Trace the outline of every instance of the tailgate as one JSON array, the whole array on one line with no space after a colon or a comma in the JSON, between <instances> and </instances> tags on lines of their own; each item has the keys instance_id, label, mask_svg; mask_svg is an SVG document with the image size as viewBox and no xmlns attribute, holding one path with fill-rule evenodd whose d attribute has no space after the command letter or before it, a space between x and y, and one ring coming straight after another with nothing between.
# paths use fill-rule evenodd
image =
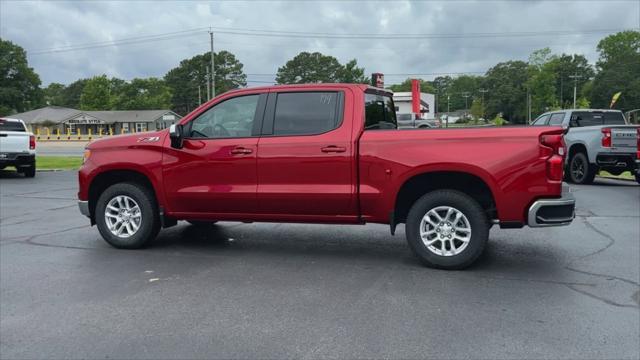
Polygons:
<instances>
[{"instance_id":1,"label":"tailgate","mask_svg":"<svg viewBox=\"0 0 640 360\"><path fill-rule=\"evenodd\" d=\"M29 141L30 134L25 132L7 131L0 131L0 153L8 153L29 152Z\"/></svg>"},{"instance_id":2,"label":"tailgate","mask_svg":"<svg viewBox=\"0 0 640 360\"><path fill-rule=\"evenodd\" d=\"M637 147L637 127L611 127L611 135L612 147L635 151Z\"/></svg>"}]
</instances>

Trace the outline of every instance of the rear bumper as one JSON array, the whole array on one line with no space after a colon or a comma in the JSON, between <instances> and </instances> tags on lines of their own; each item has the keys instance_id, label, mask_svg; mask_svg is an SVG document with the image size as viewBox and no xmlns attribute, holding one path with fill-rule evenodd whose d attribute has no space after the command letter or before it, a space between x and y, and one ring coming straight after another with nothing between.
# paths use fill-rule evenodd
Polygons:
<instances>
[{"instance_id":1,"label":"rear bumper","mask_svg":"<svg viewBox=\"0 0 640 360\"><path fill-rule=\"evenodd\" d=\"M596 157L596 164L600 167L605 169L610 168L619 168L625 170L636 170L638 167L638 162L636 153L598 153Z\"/></svg>"},{"instance_id":2,"label":"rear bumper","mask_svg":"<svg viewBox=\"0 0 640 360\"><path fill-rule=\"evenodd\" d=\"M2 152L4 153L0 153L0 166L14 166L18 167L31 166L35 164L35 154L25 153L6 153Z\"/></svg>"},{"instance_id":3,"label":"rear bumper","mask_svg":"<svg viewBox=\"0 0 640 360\"><path fill-rule=\"evenodd\" d=\"M564 184L561 198L544 199L540 199L534 202L530 207L528 213L528 225L531 227L544 227L569 225L575 217L575 197L570 193L568 185Z\"/></svg>"}]
</instances>

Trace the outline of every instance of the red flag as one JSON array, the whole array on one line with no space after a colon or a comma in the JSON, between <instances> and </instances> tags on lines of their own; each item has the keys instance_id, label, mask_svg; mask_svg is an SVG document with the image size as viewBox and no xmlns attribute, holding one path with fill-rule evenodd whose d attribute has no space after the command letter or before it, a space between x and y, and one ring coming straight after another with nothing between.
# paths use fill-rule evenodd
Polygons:
<instances>
[{"instance_id":1,"label":"red flag","mask_svg":"<svg viewBox=\"0 0 640 360\"><path fill-rule=\"evenodd\" d=\"M419 80L415 79L411 79L412 85L412 112L416 114L420 114L420 84Z\"/></svg>"}]
</instances>

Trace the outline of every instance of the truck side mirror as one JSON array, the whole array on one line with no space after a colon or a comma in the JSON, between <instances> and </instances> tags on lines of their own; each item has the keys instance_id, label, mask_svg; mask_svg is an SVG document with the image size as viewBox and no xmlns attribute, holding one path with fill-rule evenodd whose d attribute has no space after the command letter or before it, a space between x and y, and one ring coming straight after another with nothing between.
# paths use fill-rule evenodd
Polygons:
<instances>
[{"instance_id":1,"label":"truck side mirror","mask_svg":"<svg viewBox=\"0 0 640 360\"><path fill-rule=\"evenodd\" d=\"M183 146L183 141L184 137L183 130L183 126L180 124L172 124L169 130L169 134L171 142L171 147L178 149L181 149Z\"/></svg>"}]
</instances>

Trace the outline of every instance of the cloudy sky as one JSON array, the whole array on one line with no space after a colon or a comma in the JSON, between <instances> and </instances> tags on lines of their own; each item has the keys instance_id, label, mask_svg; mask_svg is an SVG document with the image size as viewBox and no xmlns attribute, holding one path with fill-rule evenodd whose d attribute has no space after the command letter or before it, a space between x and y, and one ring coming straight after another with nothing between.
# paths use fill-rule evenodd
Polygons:
<instances>
[{"instance_id":1,"label":"cloudy sky","mask_svg":"<svg viewBox=\"0 0 640 360\"><path fill-rule=\"evenodd\" d=\"M335 56L343 63L355 57L367 72L385 72L387 84L399 82L411 74L430 80L437 74L482 73L497 62L515 59L526 60L533 50L549 46L554 53L582 53L593 63L598 58L595 48L599 39L616 30L640 27L640 0L615 1L521 1L515 0L487 1L208 1L12 1L0 0L0 37L14 42L27 50L29 63L40 75L44 85L53 82L68 84L79 78L102 74L126 79L154 76L160 77L184 59L209 50L208 28L212 27L215 37L215 51L227 50L235 54L244 65L250 86L261 85L273 81L277 68L301 51L316 51Z\"/></svg>"}]
</instances>

